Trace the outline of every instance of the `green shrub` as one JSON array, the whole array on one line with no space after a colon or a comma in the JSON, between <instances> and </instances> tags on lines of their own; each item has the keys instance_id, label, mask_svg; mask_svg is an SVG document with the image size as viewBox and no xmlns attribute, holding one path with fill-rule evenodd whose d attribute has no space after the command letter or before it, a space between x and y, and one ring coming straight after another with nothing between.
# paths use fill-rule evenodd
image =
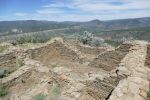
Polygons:
<instances>
[{"instance_id":1,"label":"green shrub","mask_svg":"<svg viewBox=\"0 0 150 100\"><path fill-rule=\"evenodd\" d=\"M147 99L145 100L150 100L150 89L149 92L147 94Z\"/></svg>"},{"instance_id":2,"label":"green shrub","mask_svg":"<svg viewBox=\"0 0 150 100\"><path fill-rule=\"evenodd\" d=\"M44 94L40 94L42 93L38 94L35 96L34 96L32 100L44 100L45 98Z\"/></svg>"},{"instance_id":3,"label":"green shrub","mask_svg":"<svg viewBox=\"0 0 150 100\"><path fill-rule=\"evenodd\" d=\"M120 45L121 44L123 43L121 42L120 42L112 40L105 40L104 42L112 46L116 47Z\"/></svg>"},{"instance_id":4,"label":"green shrub","mask_svg":"<svg viewBox=\"0 0 150 100\"><path fill-rule=\"evenodd\" d=\"M53 90L52 92L54 96L59 96L61 93L61 87L57 85L56 85Z\"/></svg>"},{"instance_id":5,"label":"green shrub","mask_svg":"<svg viewBox=\"0 0 150 100\"><path fill-rule=\"evenodd\" d=\"M57 67L57 63L53 64L50 66L53 68Z\"/></svg>"},{"instance_id":6,"label":"green shrub","mask_svg":"<svg viewBox=\"0 0 150 100\"><path fill-rule=\"evenodd\" d=\"M78 38L81 43L90 45L91 42L93 37L93 34L86 31L82 34L84 35L79 36Z\"/></svg>"},{"instance_id":7,"label":"green shrub","mask_svg":"<svg viewBox=\"0 0 150 100\"><path fill-rule=\"evenodd\" d=\"M7 49L9 47L7 46L0 46L0 53L1 53Z\"/></svg>"},{"instance_id":8,"label":"green shrub","mask_svg":"<svg viewBox=\"0 0 150 100\"><path fill-rule=\"evenodd\" d=\"M4 69L0 69L0 78L6 77L7 75L7 71Z\"/></svg>"},{"instance_id":9,"label":"green shrub","mask_svg":"<svg viewBox=\"0 0 150 100\"><path fill-rule=\"evenodd\" d=\"M43 43L47 42L50 38L49 36L41 35L35 35L33 36L27 36L21 37L17 39L17 44L31 43Z\"/></svg>"},{"instance_id":10,"label":"green shrub","mask_svg":"<svg viewBox=\"0 0 150 100\"><path fill-rule=\"evenodd\" d=\"M62 87L59 86L61 85L56 85L58 84L54 85L51 91L50 96L50 100L60 100L60 96L62 91Z\"/></svg>"},{"instance_id":11,"label":"green shrub","mask_svg":"<svg viewBox=\"0 0 150 100\"><path fill-rule=\"evenodd\" d=\"M2 86L0 86L0 97L2 97L8 94L8 89L6 87Z\"/></svg>"},{"instance_id":12,"label":"green shrub","mask_svg":"<svg viewBox=\"0 0 150 100\"><path fill-rule=\"evenodd\" d=\"M24 64L24 62L22 60L18 59L16 59L16 66L19 67L23 66Z\"/></svg>"},{"instance_id":13,"label":"green shrub","mask_svg":"<svg viewBox=\"0 0 150 100\"><path fill-rule=\"evenodd\" d=\"M78 36L78 40L83 44L93 46L95 47L102 46L104 41L102 38L98 37L94 37L94 34L89 32L85 31L83 34Z\"/></svg>"}]
</instances>

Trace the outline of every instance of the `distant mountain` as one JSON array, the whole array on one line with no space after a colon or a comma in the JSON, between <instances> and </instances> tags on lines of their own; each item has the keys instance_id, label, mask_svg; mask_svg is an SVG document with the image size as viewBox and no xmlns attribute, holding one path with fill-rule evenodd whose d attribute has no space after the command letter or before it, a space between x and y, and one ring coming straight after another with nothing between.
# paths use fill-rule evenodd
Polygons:
<instances>
[{"instance_id":1,"label":"distant mountain","mask_svg":"<svg viewBox=\"0 0 150 100\"><path fill-rule=\"evenodd\" d=\"M98 35L96 36L101 37L106 40L109 39L110 40L114 40L119 41L123 39L129 39L133 38L131 39L145 40L150 42L150 27L141 27L139 28L134 28L117 30L103 31L99 32L101 33L97 33L94 35Z\"/></svg>"},{"instance_id":2,"label":"distant mountain","mask_svg":"<svg viewBox=\"0 0 150 100\"><path fill-rule=\"evenodd\" d=\"M129 19L117 20L107 21L106 24L108 28L115 29L127 29L131 28L144 27L150 26L150 17L145 17L147 18L143 18Z\"/></svg>"},{"instance_id":3,"label":"distant mountain","mask_svg":"<svg viewBox=\"0 0 150 100\"><path fill-rule=\"evenodd\" d=\"M150 26L150 17L145 17L147 18L142 18L128 19L116 20L102 21L95 19L97 20L94 20L86 22L75 22L67 21L63 22L49 21L43 21L31 20L15 21L0 21L0 33L7 32L12 32L13 28L14 29L22 30L23 34L25 32L34 32L46 30L57 29L64 28L68 28L77 26L92 31L93 29L93 33L96 30L100 31L103 30L112 30L125 29L141 27L146 27Z\"/></svg>"},{"instance_id":4,"label":"distant mountain","mask_svg":"<svg viewBox=\"0 0 150 100\"><path fill-rule=\"evenodd\" d=\"M24 32L34 32L46 30L55 29L62 28L71 27L72 25L68 23L63 23L62 21L62 23L51 21L42 21L30 20L27 20L23 21L0 21L0 32L10 32L14 29L22 30Z\"/></svg>"},{"instance_id":5,"label":"distant mountain","mask_svg":"<svg viewBox=\"0 0 150 100\"><path fill-rule=\"evenodd\" d=\"M95 35L102 37L105 39L113 39L119 41L125 38L131 38L145 40L150 41L150 17L146 17L144 18L127 19L117 20L102 21L95 19L97 20L93 20L85 22L78 22L66 21L62 22L50 21L45 21L29 20L11 21L0 21L0 43L1 41L10 40L14 40L19 37L26 35L30 35L31 36L36 34L37 35L45 35L51 37L58 36L71 35L75 33L79 33L80 34L84 32L85 31L87 31L95 33Z\"/></svg>"}]
</instances>

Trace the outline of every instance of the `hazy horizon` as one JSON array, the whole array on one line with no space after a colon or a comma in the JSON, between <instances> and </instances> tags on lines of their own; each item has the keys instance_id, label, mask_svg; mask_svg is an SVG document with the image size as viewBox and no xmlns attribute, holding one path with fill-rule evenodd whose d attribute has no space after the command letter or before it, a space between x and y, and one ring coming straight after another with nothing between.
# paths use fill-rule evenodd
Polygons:
<instances>
[{"instance_id":1,"label":"hazy horizon","mask_svg":"<svg viewBox=\"0 0 150 100\"><path fill-rule=\"evenodd\" d=\"M61 21L53 20L44 20L36 19L38 20L34 19L27 19L13 20L0 20L0 22L7 21L5 22L9 21L7 22L12 21L43 21L56 22L85 22L97 20L104 22L107 21L105 22L110 21L121 20L134 19L146 18L150 18L150 17L138 17L136 18L129 18L115 19L110 19L106 20L96 19L87 20L83 21L85 20L81 21L83 20L79 21L65 20Z\"/></svg>"}]
</instances>

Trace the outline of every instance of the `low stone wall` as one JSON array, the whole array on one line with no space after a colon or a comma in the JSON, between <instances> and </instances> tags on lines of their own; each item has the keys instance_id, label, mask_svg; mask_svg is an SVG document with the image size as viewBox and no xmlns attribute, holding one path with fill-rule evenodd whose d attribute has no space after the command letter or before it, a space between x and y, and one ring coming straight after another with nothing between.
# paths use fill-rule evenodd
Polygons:
<instances>
[{"instance_id":1,"label":"low stone wall","mask_svg":"<svg viewBox=\"0 0 150 100\"><path fill-rule=\"evenodd\" d=\"M101 48L103 47L99 48L101 47L91 47L78 45L76 46L78 50L85 54L98 55L103 52L106 51L106 48Z\"/></svg>"},{"instance_id":2,"label":"low stone wall","mask_svg":"<svg viewBox=\"0 0 150 100\"><path fill-rule=\"evenodd\" d=\"M118 66L120 62L126 55L129 51L129 50L132 45L133 44L127 43L125 43L121 45L113 51L109 51L99 55L97 59L96 57L89 65L89 66L94 67L98 67L103 69L107 71L110 71L114 69Z\"/></svg>"},{"instance_id":3,"label":"low stone wall","mask_svg":"<svg viewBox=\"0 0 150 100\"><path fill-rule=\"evenodd\" d=\"M114 77L106 77L102 80L97 78L93 81L87 81L86 84L85 90L87 93L88 94L94 98L96 99L94 100L107 100L116 86L117 86L120 80L120 78Z\"/></svg>"},{"instance_id":4,"label":"low stone wall","mask_svg":"<svg viewBox=\"0 0 150 100\"><path fill-rule=\"evenodd\" d=\"M149 90L149 84L150 84L149 80L149 76L150 70L149 68L144 66L146 56L147 48L147 42L141 41L133 43L135 45L130 48L130 52L123 58L121 62L117 68L117 76L126 76L125 78L118 82L120 83L116 86L108 100L146 100L146 97Z\"/></svg>"},{"instance_id":5,"label":"low stone wall","mask_svg":"<svg viewBox=\"0 0 150 100\"><path fill-rule=\"evenodd\" d=\"M60 42L58 41L55 42L50 44L48 44L45 46L34 49L31 49L27 50L27 54L28 53L30 58L41 61L43 63L48 62L53 59L58 59L70 61L79 61L78 55L73 51L69 49Z\"/></svg>"},{"instance_id":6,"label":"low stone wall","mask_svg":"<svg viewBox=\"0 0 150 100\"><path fill-rule=\"evenodd\" d=\"M146 66L150 68L150 43L147 47L147 54L146 58L145 65Z\"/></svg>"},{"instance_id":7,"label":"low stone wall","mask_svg":"<svg viewBox=\"0 0 150 100\"><path fill-rule=\"evenodd\" d=\"M16 57L14 53L12 52L8 52L10 53L0 54L0 69L5 69L11 71L13 71L15 69L16 65Z\"/></svg>"}]
</instances>

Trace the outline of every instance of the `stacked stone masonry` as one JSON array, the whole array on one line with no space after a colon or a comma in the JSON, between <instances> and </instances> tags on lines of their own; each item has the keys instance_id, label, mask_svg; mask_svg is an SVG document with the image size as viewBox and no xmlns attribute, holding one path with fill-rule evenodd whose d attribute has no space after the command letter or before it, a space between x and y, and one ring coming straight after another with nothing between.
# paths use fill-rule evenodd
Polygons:
<instances>
[{"instance_id":1,"label":"stacked stone masonry","mask_svg":"<svg viewBox=\"0 0 150 100\"><path fill-rule=\"evenodd\" d=\"M9 53L0 54L0 69L10 70L13 71L15 69L16 65L16 57L14 53L13 52L9 52Z\"/></svg>"},{"instance_id":2,"label":"stacked stone masonry","mask_svg":"<svg viewBox=\"0 0 150 100\"><path fill-rule=\"evenodd\" d=\"M123 44L117 48L116 49L116 50L106 52L101 54L90 63L89 66L93 67L97 67L103 69L107 71L110 71L114 69L118 66L120 62L126 55L129 51L130 47L131 49L132 44Z\"/></svg>"},{"instance_id":3,"label":"stacked stone masonry","mask_svg":"<svg viewBox=\"0 0 150 100\"><path fill-rule=\"evenodd\" d=\"M9 87L12 93L9 98L11 100L32 100L32 97L40 93L47 95L46 100L51 100L51 97L55 97L52 99L63 100L145 100L149 90L150 78L150 70L149 66L150 56L150 45L146 42L142 41L138 41L128 42L124 43L114 50L104 52L103 49L93 48L80 46L76 50L72 49L77 46L73 46L69 47L69 45L59 41L54 41L54 42L47 44L37 48L30 49L12 52L4 54L0 54L0 68L10 68L16 65L16 59L19 58L24 61L25 65L17 69L7 77L0 79L0 83L4 85ZM96 55L99 54L99 56L95 58L88 64L84 64L78 63L81 59L79 55L80 53ZM69 67L60 65L51 67L48 66L50 60L55 61L65 60L69 62L74 63L75 67ZM60 88L60 95L57 94L57 99L55 92L53 95L53 89L57 89ZM77 72L75 69L79 70L84 69L85 67L86 71ZM8 100L5 98L1 100Z\"/></svg>"}]
</instances>

